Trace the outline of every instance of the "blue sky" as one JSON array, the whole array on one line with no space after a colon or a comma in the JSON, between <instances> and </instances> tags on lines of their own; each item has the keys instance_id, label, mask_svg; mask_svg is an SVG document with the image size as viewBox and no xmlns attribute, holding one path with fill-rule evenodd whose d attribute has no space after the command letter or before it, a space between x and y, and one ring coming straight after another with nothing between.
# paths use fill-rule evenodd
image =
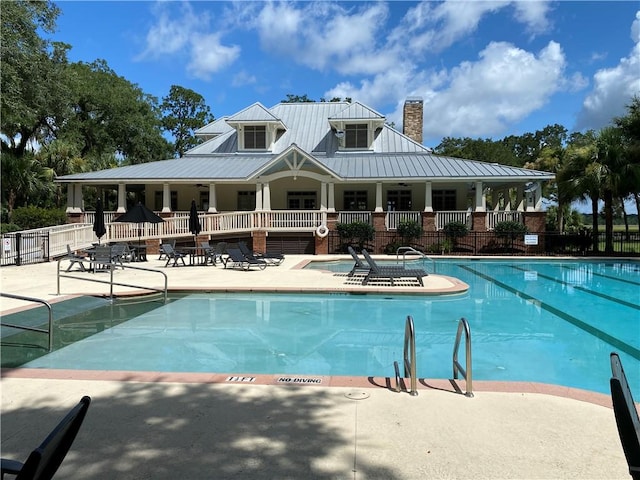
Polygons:
<instances>
[{"instance_id":1,"label":"blue sky","mask_svg":"<svg viewBox=\"0 0 640 480\"><path fill-rule=\"evenodd\" d=\"M605 127L615 115L622 115L633 93L640 94L640 6L636 1L455 1L439 2L306 2L229 2L225 1L161 2L57 2L61 12L53 39L71 43L70 60L89 62L103 58L116 73L139 85L143 91L162 99L174 83L202 94L215 117L230 115L257 101L270 108L290 94L308 95L311 99L349 97L371 106L401 127L402 104L407 96L422 96L425 105L424 144L435 147L445 136L498 139L544 128L557 122L571 131Z\"/></svg>"}]
</instances>

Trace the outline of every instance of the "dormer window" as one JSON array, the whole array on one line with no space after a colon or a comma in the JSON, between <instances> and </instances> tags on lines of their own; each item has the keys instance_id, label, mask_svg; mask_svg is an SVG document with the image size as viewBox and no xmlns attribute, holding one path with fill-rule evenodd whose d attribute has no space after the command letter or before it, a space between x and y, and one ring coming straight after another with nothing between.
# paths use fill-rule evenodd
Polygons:
<instances>
[{"instance_id":1,"label":"dormer window","mask_svg":"<svg viewBox=\"0 0 640 480\"><path fill-rule=\"evenodd\" d=\"M266 126L262 125L258 125L254 126L248 125L244 127L244 148L254 150L264 150L267 148L266 141Z\"/></svg>"},{"instance_id":2,"label":"dormer window","mask_svg":"<svg viewBox=\"0 0 640 480\"><path fill-rule=\"evenodd\" d=\"M369 147L368 130L368 124L347 124L345 127L345 148L360 149L366 149Z\"/></svg>"}]
</instances>

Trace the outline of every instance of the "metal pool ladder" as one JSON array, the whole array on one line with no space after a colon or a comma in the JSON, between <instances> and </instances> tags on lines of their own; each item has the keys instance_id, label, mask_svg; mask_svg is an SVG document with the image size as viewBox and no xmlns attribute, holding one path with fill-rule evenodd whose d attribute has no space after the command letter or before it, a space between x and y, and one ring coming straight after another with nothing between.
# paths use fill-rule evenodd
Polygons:
<instances>
[{"instance_id":1,"label":"metal pool ladder","mask_svg":"<svg viewBox=\"0 0 640 480\"><path fill-rule=\"evenodd\" d=\"M414 321L411 316L408 316L405 324L404 349L404 377L410 377L411 386L410 395L413 396L418 396L417 387L416 360ZM397 360L394 363L396 386L394 391L401 392L399 367Z\"/></svg>"},{"instance_id":2,"label":"metal pool ladder","mask_svg":"<svg viewBox=\"0 0 640 480\"><path fill-rule=\"evenodd\" d=\"M471 339L470 327L467 320L463 317L459 321L453 353L453 378L458 380L458 373L461 372L463 377L466 381L466 389L465 396L469 397L473 397L472 388L472 362ZM458 361L458 355L462 332L464 331L465 335L465 346L466 368L463 368Z\"/></svg>"},{"instance_id":3,"label":"metal pool ladder","mask_svg":"<svg viewBox=\"0 0 640 480\"><path fill-rule=\"evenodd\" d=\"M42 299L0 292L0 296L14 299L43 304L48 310L48 330L35 327L24 326L2 322L0 322L0 325L13 328L47 334L48 336L48 351L51 352L53 348L53 317L52 308L50 304Z\"/></svg>"}]
</instances>

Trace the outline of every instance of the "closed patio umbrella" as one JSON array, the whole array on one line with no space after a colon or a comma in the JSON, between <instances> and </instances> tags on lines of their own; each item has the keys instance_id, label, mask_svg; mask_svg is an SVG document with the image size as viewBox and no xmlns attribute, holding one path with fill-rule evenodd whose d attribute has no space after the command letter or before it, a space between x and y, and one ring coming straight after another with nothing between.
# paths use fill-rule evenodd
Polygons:
<instances>
[{"instance_id":1,"label":"closed patio umbrella","mask_svg":"<svg viewBox=\"0 0 640 480\"><path fill-rule=\"evenodd\" d=\"M104 218L104 211L102 201L99 197L96 204L95 216L93 226L93 230L95 233L99 243L102 236L106 235L106 228Z\"/></svg>"},{"instance_id":2,"label":"closed patio umbrella","mask_svg":"<svg viewBox=\"0 0 640 480\"><path fill-rule=\"evenodd\" d=\"M192 200L191 205L189 219L189 228L190 232L194 235L194 245L197 246L196 236L200 233L201 229L201 225L199 221L197 209L196 205L195 200Z\"/></svg>"},{"instance_id":3,"label":"closed patio umbrella","mask_svg":"<svg viewBox=\"0 0 640 480\"><path fill-rule=\"evenodd\" d=\"M138 232L139 234L139 242L140 244L141 232L141 225L145 223L162 223L164 220L140 202L123 214L114 220L114 222L131 223L135 223L139 224Z\"/></svg>"}]
</instances>

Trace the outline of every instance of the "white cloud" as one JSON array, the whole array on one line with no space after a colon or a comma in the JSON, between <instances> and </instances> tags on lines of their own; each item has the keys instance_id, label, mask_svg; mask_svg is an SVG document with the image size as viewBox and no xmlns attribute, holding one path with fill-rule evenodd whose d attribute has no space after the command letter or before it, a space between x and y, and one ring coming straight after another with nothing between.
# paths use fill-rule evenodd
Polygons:
<instances>
[{"instance_id":1,"label":"white cloud","mask_svg":"<svg viewBox=\"0 0 640 480\"><path fill-rule=\"evenodd\" d=\"M154 13L155 17L155 24L150 27L146 36L146 46L144 50L138 57L138 59L152 58L154 59L162 56L179 52L189 45L192 32L196 31L202 20L197 18L189 4L185 3L181 5L181 11L182 15L178 18L171 16L164 3L155 4Z\"/></svg>"},{"instance_id":2,"label":"white cloud","mask_svg":"<svg viewBox=\"0 0 640 480\"><path fill-rule=\"evenodd\" d=\"M447 83L438 91L430 85L425 85L425 130L429 136L491 136L502 133L510 123L519 121L546 103L553 94L562 88L565 63L564 55L558 43L550 42L537 56L507 43L495 42L488 45L480 54L478 62L463 62L446 75Z\"/></svg>"},{"instance_id":3,"label":"white cloud","mask_svg":"<svg viewBox=\"0 0 640 480\"><path fill-rule=\"evenodd\" d=\"M626 106L634 95L640 95L640 11L638 11L631 28L631 37L635 44L629 56L621 59L615 67L598 70L594 75L593 82L593 89L584 100L582 108L577 118L576 129L580 130L587 129L598 129L611 124L614 117L624 115Z\"/></svg>"},{"instance_id":4,"label":"white cloud","mask_svg":"<svg viewBox=\"0 0 640 480\"><path fill-rule=\"evenodd\" d=\"M237 59L240 54L240 46L226 46L221 44L219 34L210 34L208 35L194 35L191 39L191 59L187 66L187 71L194 76L205 80L209 80L212 73L220 70L231 64Z\"/></svg>"},{"instance_id":5,"label":"white cloud","mask_svg":"<svg viewBox=\"0 0 640 480\"><path fill-rule=\"evenodd\" d=\"M232 79L232 86L236 87L240 87L248 85L257 83L257 77L254 75L247 72L243 70L234 75Z\"/></svg>"},{"instance_id":6,"label":"white cloud","mask_svg":"<svg viewBox=\"0 0 640 480\"><path fill-rule=\"evenodd\" d=\"M535 34L545 32L549 27L550 23L548 19L548 15L550 11L550 6L549 2L534 0L521 0L514 2L515 14L516 19L527 26L528 30Z\"/></svg>"}]
</instances>

